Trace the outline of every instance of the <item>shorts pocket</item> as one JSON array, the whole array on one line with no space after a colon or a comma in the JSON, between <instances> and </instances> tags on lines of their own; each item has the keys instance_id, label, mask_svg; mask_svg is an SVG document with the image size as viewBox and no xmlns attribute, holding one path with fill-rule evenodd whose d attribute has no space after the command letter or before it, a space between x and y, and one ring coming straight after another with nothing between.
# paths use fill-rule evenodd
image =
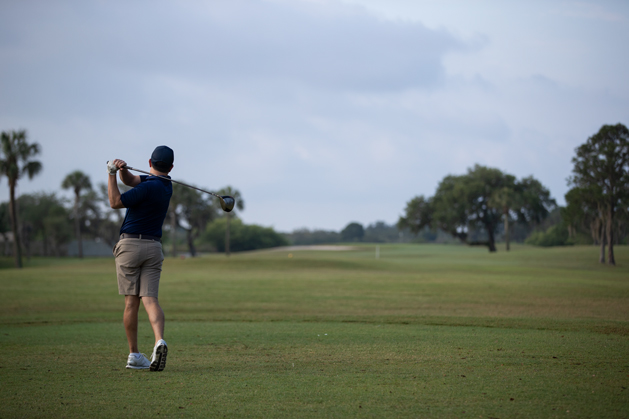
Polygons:
<instances>
[{"instance_id":1,"label":"shorts pocket","mask_svg":"<svg viewBox=\"0 0 629 419\"><path fill-rule=\"evenodd\" d=\"M130 243L119 241L117 245L114 249L114 255L116 259L118 264L122 266L137 266L139 262L140 256L140 246L135 243Z\"/></svg>"}]
</instances>

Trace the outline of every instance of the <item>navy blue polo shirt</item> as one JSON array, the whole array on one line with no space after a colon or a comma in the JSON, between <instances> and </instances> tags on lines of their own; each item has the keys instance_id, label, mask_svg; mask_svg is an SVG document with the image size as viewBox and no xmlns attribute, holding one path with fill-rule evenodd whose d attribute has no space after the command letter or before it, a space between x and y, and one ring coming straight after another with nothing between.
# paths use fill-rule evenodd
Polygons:
<instances>
[{"instance_id":1,"label":"navy blue polo shirt","mask_svg":"<svg viewBox=\"0 0 629 419\"><path fill-rule=\"evenodd\" d=\"M127 209L126 215L119 233L140 234L144 234L158 237L162 237L162 226L166 216L172 194L172 183L154 176L150 176L140 175L141 182L133 188L121 195L121 200L123 204Z\"/></svg>"}]
</instances>

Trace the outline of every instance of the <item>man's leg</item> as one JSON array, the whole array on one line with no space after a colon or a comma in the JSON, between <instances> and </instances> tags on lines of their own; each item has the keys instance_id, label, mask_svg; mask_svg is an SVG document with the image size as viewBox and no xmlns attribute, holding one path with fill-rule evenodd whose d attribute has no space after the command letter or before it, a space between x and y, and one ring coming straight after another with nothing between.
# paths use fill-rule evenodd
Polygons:
<instances>
[{"instance_id":1,"label":"man's leg","mask_svg":"<svg viewBox=\"0 0 629 419\"><path fill-rule=\"evenodd\" d=\"M164 313L156 297L142 297L142 302L147 312L155 337L156 345L159 340L163 339L164 331L165 318Z\"/></svg>"},{"instance_id":2,"label":"man's leg","mask_svg":"<svg viewBox=\"0 0 629 419\"><path fill-rule=\"evenodd\" d=\"M140 302L140 296L126 295L125 298L124 321L124 326L128 341L130 353L138 353L137 330L138 332L138 313Z\"/></svg>"},{"instance_id":3,"label":"man's leg","mask_svg":"<svg viewBox=\"0 0 629 419\"><path fill-rule=\"evenodd\" d=\"M150 371L163 371L166 364L168 349L166 343L163 339L165 318L163 311L160 306L157 297L143 297L142 300L146 310L155 335L155 346L151 358Z\"/></svg>"},{"instance_id":4,"label":"man's leg","mask_svg":"<svg viewBox=\"0 0 629 419\"><path fill-rule=\"evenodd\" d=\"M142 269L140 277L140 293L154 333L155 339L155 345L151 358L150 371L163 371L165 367L168 350L167 343L163 340L165 319L163 311L158 301L158 295L160 278L162 263L164 259L160 242L151 241L144 244L146 257L142 265Z\"/></svg>"}]
</instances>

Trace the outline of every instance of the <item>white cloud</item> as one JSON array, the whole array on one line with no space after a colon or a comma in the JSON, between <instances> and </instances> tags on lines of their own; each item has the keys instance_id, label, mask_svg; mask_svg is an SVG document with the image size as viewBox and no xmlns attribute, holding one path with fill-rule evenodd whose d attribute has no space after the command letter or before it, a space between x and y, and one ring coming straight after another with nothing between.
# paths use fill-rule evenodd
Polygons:
<instances>
[{"instance_id":1,"label":"white cloud","mask_svg":"<svg viewBox=\"0 0 629 419\"><path fill-rule=\"evenodd\" d=\"M627 17L623 12L615 11L603 4L584 1L571 1L569 2L563 2L561 8L554 8L553 12L558 15L576 18L581 18L599 20L607 22L627 22Z\"/></svg>"},{"instance_id":2,"label":"white cloud","mask_svg":"<svg viewBox=\"0 0 629 419\"><path fill-rule=\"evenodd\" d=\"M21 185L21 192L57 189L65 174L79 168L90 175L95 183L105 180L104 161L118 156L141 168L155 145L167 144L176 149L173 177L215 190L228 184L240 189L247 203L243 219L288 230L302 226L339 229L354 219L367 224L379 219L394 222L408 200L418 194L432 194L441 178L450 173L463 173L476 163L497 167L519 176L535 175L561 200L573 150L604 123L628 122L629 100L622 58L612 58L605 69L578 65L596 55L594 47L622 46L628 30L614 27L625 36L610 41L606 27L594 26L594 39L574 36L582 27L570 26L571 19L557 21L564 33L555 33L557 23L543 18L548 9L544 4L519 5L517 11L487 1L470 13L496 17L509 9L496 27L488 25L485 32L463 24L461 15L441 23L428 19L437 6L425 7L426 26L410 14L407 19L386 18L359 6L332 1L276 1L240 0L225 2L152 2L114 3L82 2L0 4L0 104L0 129L25 128L43 147L44 175ZM7 188L0 186L0 199Z\"/></svg>"}]
</instances>

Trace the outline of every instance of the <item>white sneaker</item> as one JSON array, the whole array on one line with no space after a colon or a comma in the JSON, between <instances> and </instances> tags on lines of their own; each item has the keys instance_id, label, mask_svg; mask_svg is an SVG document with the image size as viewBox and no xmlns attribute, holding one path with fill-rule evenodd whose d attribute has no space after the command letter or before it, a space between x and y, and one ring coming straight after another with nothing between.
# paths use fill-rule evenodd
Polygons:
<instances>
[{"instance_id":1,"label":"white sneaker","mask_svg":"<svg viewBox=\"0 0 629 419\"><path fill-rule=\"evenodd\" d=\"M150 371L163 371L165 367L168 350L166 342L162 339L160 339L155 346L151 359L150 366Z\"/></svg>"},{"instance_id":2,"label":"white sneaker","mask_svg":"<svg viewBox=\"0 0 629 419\"><path fill-rule=\"evenodd\" d=\"M148 369L152 363L146 358L145 354L129 354L128 360L126 368L129 369Z\"/></svg>"}]
</instances>

